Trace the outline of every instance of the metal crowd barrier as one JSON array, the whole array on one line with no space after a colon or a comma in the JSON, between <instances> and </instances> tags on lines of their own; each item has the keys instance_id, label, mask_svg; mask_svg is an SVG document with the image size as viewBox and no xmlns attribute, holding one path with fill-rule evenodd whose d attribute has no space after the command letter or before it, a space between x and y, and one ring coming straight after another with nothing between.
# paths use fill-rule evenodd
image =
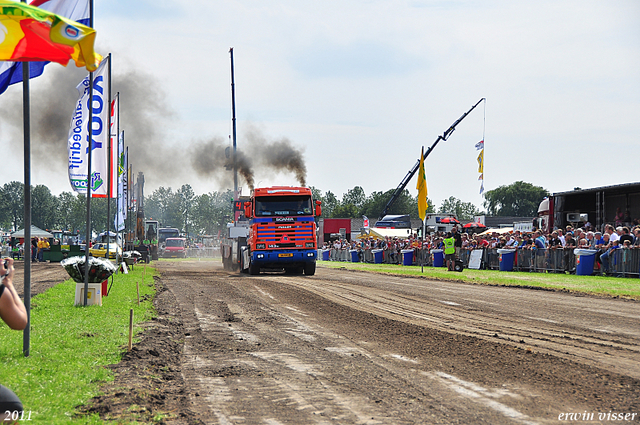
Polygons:
<instances>
[{"instance_id":1,"label":"metal crowd barrier","mask_svg":"<svg viewBox=\"0 0 640 425\"><path fill-rule=\"evenodd\" d=\"M609 272L615 276L622 277L640 277L640 249L634 248L620 248L615 250L610 254L609 261Z\"/></svg>"},{"instance_id":2,"label":"metal crowd barrier","mask_svg":"<svg viewBox=\"0 0 640 425\"><path fill-rule=\"evenodd\" d=\"M576 269L576 257L574 253L574 248L560 249L517 249L515 254L514 271L548 273L574 273ZM610 265L609 271L612 275L622 277L640 277L640 249L621 248L612 252L609 259ZM499 270L500 266L500 255L496 249L483 248L482 269ZM414 249L413 264L417 266L422 265L433 266L433 257L428 249L419 249ZM402 264L403 260L400 252L386 248L383 252L383 264ZM341 249L331 248L329 257L330 261L351 261L350 248ZM371 249L362 250L358 249L360 262L374 263L374 256ZM468 267L471 250L461 249L458 257L462 262L465 268ZM593 274L602 273L599 257L602 252L598 252ZM209 254L199 253L201 255L209 256Z\"/></svg>"},{"instance_id":3,"label":"metal crowd barrier","mask_svg":"<svg viewBox=\"0 0 640 425\"><path fill-rule=\"evenodd\" d=\"M186 248L187 257L192 258L211 258L216 256L220 256L220 247L206 247L202 248Z\"/></svg>"}]
</instances>

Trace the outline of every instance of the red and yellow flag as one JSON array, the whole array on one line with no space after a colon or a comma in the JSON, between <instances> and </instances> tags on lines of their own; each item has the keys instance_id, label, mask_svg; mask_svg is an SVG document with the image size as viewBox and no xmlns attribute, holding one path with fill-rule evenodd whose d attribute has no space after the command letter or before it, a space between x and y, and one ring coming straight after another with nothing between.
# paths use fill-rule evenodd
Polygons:
<instances>
[{"instance_id":1,"label":"red and yellow flag","mask_svg":"<svg viewBox=\"0 0 640 425\"><path fill-rule=\"evenodd\" d=\"M78 67L85 67L89 71L94 71L103 58L93 50L96 34L94 29L39 8L8 0L0 0L0 61L52 61L66 66L71 58Z\"/></svg>"}]
</instances>

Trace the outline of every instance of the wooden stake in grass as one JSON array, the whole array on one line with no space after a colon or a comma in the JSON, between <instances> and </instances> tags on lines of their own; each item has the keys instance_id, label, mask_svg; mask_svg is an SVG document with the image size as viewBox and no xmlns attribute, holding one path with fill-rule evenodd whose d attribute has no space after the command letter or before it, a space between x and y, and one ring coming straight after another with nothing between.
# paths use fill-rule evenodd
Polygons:
<instances>
[{"instance_id":1,"label":"wooden stake in grass","mask_svg":"<svg viewBox=\"0 0 640 425\"><path fill-rule=\"evenodd\" d=\"M140 307L140 294L139 287L139 283L136 279L137 298L138 307L139 305Z\"/></svg>"},{"instance_id":2,"label":"wooden stake in grass","mask_svg":"<svg viewBox=\"0 0 640 425\"><path fill-rule=\"evenodd\" d=\"M132 347L132 342L133 322L133 316L134 312L133 309L130 309L130 313L129 330L128 349L128 351L131 351Z\"/></svg>"}]
</instances>

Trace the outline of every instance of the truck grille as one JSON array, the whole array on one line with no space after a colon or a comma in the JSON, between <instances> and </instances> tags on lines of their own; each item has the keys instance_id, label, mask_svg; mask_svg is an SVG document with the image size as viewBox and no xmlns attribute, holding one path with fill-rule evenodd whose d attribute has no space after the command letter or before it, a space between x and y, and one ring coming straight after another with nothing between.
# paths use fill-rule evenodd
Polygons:
<instances>
[{"instance_id":1,"label":"truck grille","mask_svg":"<svg viewBox=\"0 0 640 425\"><path fill-rule=\"evenodd\" d=\"M267 248L305 248L305 242L313 241L314 231L314 221L296 221L294 222L281 223L269 222L263 222L257 223L256 230L256 242L262 243L266 243Z\"/></svg>"}]
</instances>

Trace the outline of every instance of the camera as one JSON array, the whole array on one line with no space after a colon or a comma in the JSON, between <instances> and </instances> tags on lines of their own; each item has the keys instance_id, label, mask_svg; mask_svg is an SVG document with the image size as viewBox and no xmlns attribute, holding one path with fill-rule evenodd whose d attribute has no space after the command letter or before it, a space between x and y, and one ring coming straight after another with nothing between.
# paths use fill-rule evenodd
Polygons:
<instances>
[{"instance_id":1,"label":"camera","mask_svg":"<svg viewBox=\"0 0 640 425\"><path fill-rule=\"evenodd\" d=\"M2 261L3 261L3 265L4 269L8 271L9 263L8 265L8 260L7 258L3 258Z\"/></svg>"}]
</instances>

